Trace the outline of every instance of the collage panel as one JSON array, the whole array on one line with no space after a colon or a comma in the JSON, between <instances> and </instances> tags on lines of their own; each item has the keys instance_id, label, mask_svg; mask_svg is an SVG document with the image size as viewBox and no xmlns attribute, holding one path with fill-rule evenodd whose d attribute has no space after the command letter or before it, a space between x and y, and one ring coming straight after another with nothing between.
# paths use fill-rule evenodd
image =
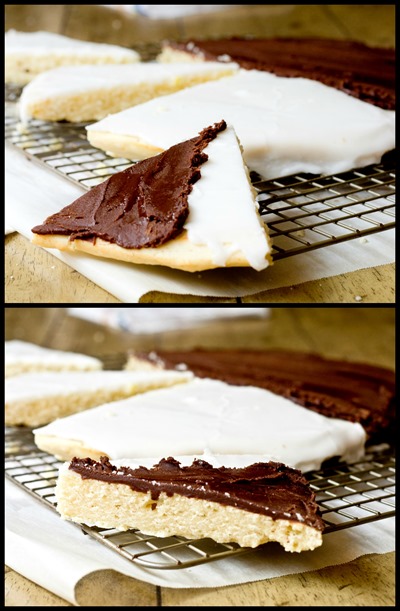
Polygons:
<instances>
[{"instance_id":1,"label":"collage panel","mask_svg":"<svg viewBox=\"0 0 400 611\"><path fill-rule=\"evenodd\" d=\"M354 591L341 592L342 578L363 580L369 557L368 573L386 578L363 585L363 601L389 601L394 594L395 436L395 312L393 307L201 307L5 307L5 373L6 579L11 583L8 600L44 601L43 595L62 604L89 606L89 600L119 606L143 596L149 605L153 600L212 605L237 604L253 591L254 601L277 605L284 600L329 607L332 593L323 591L328 578L336 586L339 600L350 605ZM28 596L15 588L17 581L31 584ZM123 578L126 588L115 594ZM101 581L97 575L111 568ZM40 550L40 568L35 560Z\"/></svg>"}]
</instances>

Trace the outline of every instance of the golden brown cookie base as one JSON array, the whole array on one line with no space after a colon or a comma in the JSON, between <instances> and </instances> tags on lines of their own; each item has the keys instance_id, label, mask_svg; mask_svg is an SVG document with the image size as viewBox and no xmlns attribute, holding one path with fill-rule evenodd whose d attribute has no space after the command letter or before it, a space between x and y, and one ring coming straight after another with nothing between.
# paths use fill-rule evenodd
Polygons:
<instances>
[{"instance_id":1,"label":"golden brown cookie base","mask_svg":"<svg viewBox=\"0 0 400 611\"><path fill-rule=\"evenodd\" d=\"M127 249L101 239L96 239L95 243L85 240L70 240L68 236L56 235L47 235L33 234L32 243L47 248L54 248L62 251L75 252L82 252L96 256L137 264L154 265L161 265L185 271L196 272L219 268L218 264L214 263L210 249L206 246L190 244L185 231L176 238L163 245L153 248ZM235 253L227 259L226 267L251 267L242 253ZM269 254L265 256L271 265L272 260Z\"/></svg>"}]
</instances>

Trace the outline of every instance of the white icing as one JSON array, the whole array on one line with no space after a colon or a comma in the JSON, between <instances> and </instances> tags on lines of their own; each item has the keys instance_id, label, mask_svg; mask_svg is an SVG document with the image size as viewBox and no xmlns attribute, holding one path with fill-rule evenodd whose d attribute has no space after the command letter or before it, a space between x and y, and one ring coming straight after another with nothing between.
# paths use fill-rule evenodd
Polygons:
<instances>
[{"instance_id":1,"label":"white icing","mask_svg":"<svg viewBox=\"0 0 400 611\"><path fill-rule=\"evenodd\" d=\"M185 82L192 78L215 78L230 71L234 72L237 68L236 64L222 64L217 62L201 63L183 63L165 64L150 62L116 65L91 65L65 66L46 71L35 77L23 90L19 104L19 110L22 121L26 121L30 116L29 109L30 105L40 103L50 103L66 97L89 92L98 91L99 95L116 88L124 89L141 88L168 86L172 89L185 86Z\"/></svg>"},{"instance_id":2,"label":"white icing","mask_svg":"<svg viewBox=\"0 0 400 611\"><path fill-rule=\"evenodd\" d=\"M194 376L189 372L181 372L157 370L151 371L115 371L103 370L99 371L73 372L68 371L56 372L38 372L24 374L5 379L5 399L6 405L11 405L16 402L25 401L33 401L60 396L66 396L77 393L92 393L103 390L116 390L134 391L139 388L147 388L153 385L159 385L189 381Z\"/></svg>"},{"instance_id":3,"label":"white icing","mask_svg":"<svg viewBox=\"0 0 400 611\"><path fill-rule=\"evenodd\" d=\"M137 52L120 46L102 43L98 43L83 41L56 34L43 31L31 32L20 32L13 30L8 30L5 34L5 50L6 56L21 54L27 54L37 56L52 54L59 55L91 56L95 54L100 57L113 55L116 59L124 59L132 61L137 61L140 57Z\"/></svg>"},{"instance_id":4,"label":"white icing","mask_svg":"<svg viewBox=\"0 0 400 611\"><path fill-rule=\"evenodd\" d=\"M162 457L199 454L232 455L267 455L290 466L306 471L319 468L323 460L335 456L350 461L360 458L363 454L366 435L361 425L323 416L300 406L287 399L260 388L229 385L220 381L205 379L195 379L189 383L165 389L155 390L129 399L108 404L59 420L35 430L36 434L80 441L87 447L96 448L108 455L111 460L125 458Z\"/></svg>"},{"instance_id":5,"label":"white icing","mask_svg":"<svg viewBox=\"0 0 400 611\"><path fill-rule=\"evenodd\" d=\"M212 82L205 83L137 106L109 116L87 128L89 140L92 131L133 137L143 143L163 150L193 136L206 126L222 119L233 126L244 149L244 157L248 166L266 177L276 177L298 172L335 173L379 161L383 153L395 147L395 113L361 101L333 88L309 79L279 77L265 72L240 70L237 74Z\"/></svg>"},{"instance_id":6,"label":"white icing","mask_svg":"<svg viewBox=\"0 0 400 611\"><path fill-rule=\"evenodd\" d=\"M189 215L184 227L187 231L189 241L195 244L205 244L211 249L213 260L218 266L224 266L229 256L237 251L244 253L250 265L258 271L269 266L265 256L270 250L264 227L256 209L257 205L243 162L242 155L234 130L229 126L223 131L203 150L208 155L208 159L201 167L201 180L195 183L188 198Z\"/></svg>"},{"instance_id":7,"label":"white icing","mask_svg":"<svg viewBox=\"0 0 400 611\"><path fill-rule=\"evenodd\" d=\"M93 357L77 353L57 350L42 347L35 344L19 340L10 340L5 342L5 368L20 364L30 366L40 365L43 366L49 366L54 368L63 366L68 367L101 369L102 365L101 361Z\"/></svg>"}]
</instances>

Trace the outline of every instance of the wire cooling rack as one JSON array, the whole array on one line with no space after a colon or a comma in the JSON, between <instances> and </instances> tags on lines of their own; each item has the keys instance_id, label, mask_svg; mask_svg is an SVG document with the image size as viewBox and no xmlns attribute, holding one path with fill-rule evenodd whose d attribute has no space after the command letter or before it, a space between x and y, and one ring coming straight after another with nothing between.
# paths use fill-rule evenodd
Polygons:
<instances>
[{"instance_id":1,"label":"wire cooling rack","mask_svg":"<svg viewBox=\"0 0 400 611\"><path fill-rule=\"evenodd\" d=\"M387 447L369 451L362 461L352 464L339 463L319 471L307 474L308 483L314 491L326 526L325 534L390 517L395 516L395 461L393 448ZM178 536L164 538L149 536L137 530L122 532L112 529L108 530L75 525L84 532L129 560L144 567L155 569L181 569L231 556L255 551L250 548L243 548L234 543L220 544L208 539L189 540ZM34 443L32 430L21 427L10 427L6 429L5 473L6 477L50 508L56 510L55 486L59 468L62 463L53 456L39 450Z\"/></svg>"},{"instance_id":2,"label":"wire cooling rack","mask_svg":"<svg viewBox=\"0 0 400 611\"><path fill-rule=\"evenodd\" d=\"M273 256L275 260L353 239L366 240L369 234L393 228L395 224L395 161L393 152L384 157L381 163L330 176L298 174L274 180L263 181L252 172L253 183L257 191L262 219L267 224L273 243ZM128 159L112 157L90 145L86 137L85 123L75 124L63 122L45 122L32 119L26 127L21 124L17 115L16 106L21 89L8 86L6 92L5 139L19 149L29 158L37 161L87 190L103 181L113 174L125 169L134 163Z\"/></svg>"}]
</instances>

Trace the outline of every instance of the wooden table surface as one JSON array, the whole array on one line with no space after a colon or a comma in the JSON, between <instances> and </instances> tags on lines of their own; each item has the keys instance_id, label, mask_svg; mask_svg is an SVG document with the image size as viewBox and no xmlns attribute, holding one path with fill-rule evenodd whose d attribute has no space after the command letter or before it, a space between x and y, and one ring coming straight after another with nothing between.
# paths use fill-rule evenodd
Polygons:
<instances>
[{"instance_id":1,"label":"wooden table surface","mask_svg":"<svg viewBox=\"0 0 400 611\"><path fill-rule=\"evenodd\" d=\"M6 312L6 339L20 339L59 349L80 351L99 356L124 352L133 346L139 350L166 349L189 349L194 347L281 348L316 352L334 358L346 358L394 368L395 348L395 313L392 307L368 308L327 308L273 307L267 319L252 318L215 322L194 330L176 331L146 335L134 335L103 327L68 315L64 308L31 308L7 307ZM156 587L109 570L91 574L79 584L76 594L79 606L368 606L394 606L394 553L367 555L345 564L305 573L216 589L173 589ZM6 606L72 606L12 570L6 567Z\"/></svg>"},{"instance_id":2,"label":"wooden table surface","mask_svg":"<svg viewBox=\"0 0 400 611\"><path fill-rule=\"evenodd\" d=\"M46 30L86 40L135 46L159 41L164 38L176 39L238 35L303 37L308 36L358 40L376 46L395 46L395 7L390 5L256 5L240 6L218 13L167 20L150 20L140 16L127 16L96 5L5 5L6 29L13 28L23 31ZM116 298L42 249L31 245L25 237L15 233L6 237L6 303L120 303ZM394 263L280 289L272 290L239 300L170 295L153 291L142 298L142 303L194 303L227 303L239 301L246 303L354 303L355 296L362 295L364 303L394 303Z\"/></svg>"}]
</instances>

